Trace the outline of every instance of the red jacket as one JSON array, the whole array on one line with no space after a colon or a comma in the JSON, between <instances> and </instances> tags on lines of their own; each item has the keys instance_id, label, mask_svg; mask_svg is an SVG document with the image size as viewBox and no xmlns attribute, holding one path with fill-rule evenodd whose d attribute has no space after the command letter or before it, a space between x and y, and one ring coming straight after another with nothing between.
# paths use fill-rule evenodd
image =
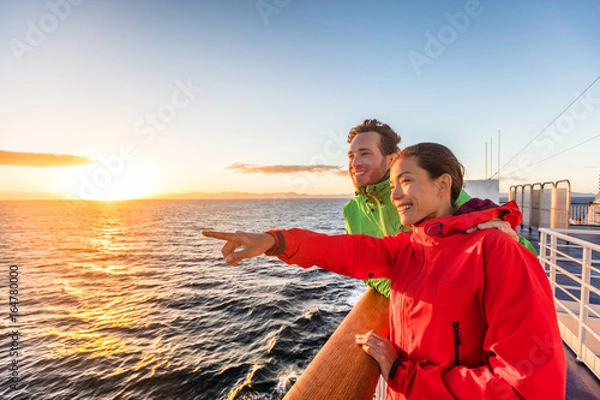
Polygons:
<instances>
[{"instance_id":1,"label":"red jacket","mask_svg":"<svg viewBox=\"0 0 600 400\"><path fill-rule=\"evenodd\" d=\"M379 239L363 235L342 235L332 236L296 229L274 232L280 259L289 264L297 264L305 268L315 265L340 274L360 279L385 277L392 280L390 303L390 339L406 360L401 363L394 378L388 381L388 399L494 399L515 398L538 399L561 399L565 397L566 367L562 342L558 328L552 292L544 270L534 255L506 234L494 229L462 234L466 229L501 215L515 227L520 221L521 213L513 202L502 207L458 216L448 216L428 220L414 227L413 231Z\"/></svg>"}]
</instances>

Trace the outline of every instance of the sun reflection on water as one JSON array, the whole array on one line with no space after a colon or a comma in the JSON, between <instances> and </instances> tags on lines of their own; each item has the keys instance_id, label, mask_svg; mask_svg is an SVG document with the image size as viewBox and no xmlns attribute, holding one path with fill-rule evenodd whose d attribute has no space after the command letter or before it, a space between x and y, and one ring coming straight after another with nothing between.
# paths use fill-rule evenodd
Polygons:
<instances>
[{"instance_id":1,"label":"sun reflection on water","mask_svg":"<svg viewBox=\"0 0 600 400\"><path fill-rule=\"evenodd\" d=\"M47 355L47 359L57 359L79 354L90 354L90 358L109 357L116 354L121 354L132 353L134 350L129 349L123 340L113 336L90 330L78 330L65 332L55 328L50 328L45 331L45 336L55 337L60 339L59 343L53 346L51 350Z\"/></svg>"},{"instance_id":2,"label":"sun reflection on water","mask_svg":"<svg viewBox=\"0 0 600 400\"><path fill-rule=\"evenodd\" d=\"M85 261L76 253L79 249L63 249L72 253L72 261L46 272L53 277L53 291L59 290L64 301L51 306L57 322L53 328L40 328L41 335L49 339L47 349L44 353L45 359L57 359L86 355L91 359L129 360L114 364L112 374L117 375L127 371L135 371L153 376L159 368L167 368L170 364L167 355L173 350L160 337L149 340L142 332L155 321L156 301L161 295L143 286L143 277L148 266L128 258L133 248L138 253L152 251L142 243L137 243L137 238L130 232L136 228L130 225L130 214L108 204L102 205L94 204L90 213L93 217L86 224L82 224L74 235L78 238L79 247L86 250ZM65 296L74 301L65 301ZM123 261L115 261L116 256Z\"/></svg>"}]
</instances>

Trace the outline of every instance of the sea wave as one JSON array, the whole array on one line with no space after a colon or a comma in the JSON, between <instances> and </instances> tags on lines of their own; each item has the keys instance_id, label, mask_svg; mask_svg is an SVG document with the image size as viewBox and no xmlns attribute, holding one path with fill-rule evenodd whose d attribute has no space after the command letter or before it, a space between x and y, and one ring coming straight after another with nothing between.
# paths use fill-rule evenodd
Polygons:
<instances>
[{"instance_id":1,"label":"sea wave","mask_svg":"<svg viewBox=\"0 0 600 400\"><path fill-rule=\"evenodd\" d=\"M305 270L263 257L243 262L235 269L222 262L218 242L201 237L200 230L207 227L223 230L250 229L256 231L296 225L329 233L342 233L344 228L341 210L344 200L321 199L317 200L229 201L137 201L117 203L84 202L72 210L62 202L0 202L0 258L8 265L17 264L21 273L19 321L23 348L22 366L19 370L20 387L16 392L6 385L0 386L0 397L4 399L195 399L281 399L345 316L359 295L362 283L313 268ZM6 349L6 337L0 343Z\"/></svg>"}]
</instances>

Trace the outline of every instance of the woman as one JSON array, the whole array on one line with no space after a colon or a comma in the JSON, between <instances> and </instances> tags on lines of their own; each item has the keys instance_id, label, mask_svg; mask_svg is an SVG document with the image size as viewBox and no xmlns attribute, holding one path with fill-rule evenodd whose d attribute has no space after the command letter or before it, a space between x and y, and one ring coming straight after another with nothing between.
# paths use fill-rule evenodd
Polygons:
<instances>
[{"instance_id":1,"label":"woman","mask_svg":"<svg viewBox=\"0 0 600 400\"><path fill-rule=\"evenodd\" d=\"M403 224L413 226L412 232L378 239L362 235L346 235L330 236L302 230L274 231L262 234L203 232L206 236L227 240L222 250L225 260L232 265L243 259L264 253L276 256L287 263L308 267L316 265L336 273L361 279L381 277L391 279L390 316L390 340L370 332L356 337L356 342L379 363L383 377L388 381L387 399L420 398L427 399L480 398L564 398L566 381L565 360L550 287L544 271L534 255L506 235L495 230L478 231L469 235L462 234L466 229L499 216L516 226L522 217L514 202L501 207L454 216L452 206L462 187L463 167L448 148L438 144L422 143L400 151L391 165L392 198Z\"/></svg>"}]
</instances>

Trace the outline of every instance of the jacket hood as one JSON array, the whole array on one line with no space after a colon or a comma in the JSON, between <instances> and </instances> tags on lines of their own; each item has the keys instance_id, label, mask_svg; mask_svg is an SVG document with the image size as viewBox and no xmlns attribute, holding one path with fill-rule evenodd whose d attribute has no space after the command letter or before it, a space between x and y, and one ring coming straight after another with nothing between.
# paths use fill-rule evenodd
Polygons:
<instances>
[{"instance_id":1,"label":"jacket hood","mask_svg":"<svg viewBox=\"0 0 600 400\"><path fill-rule=\"evenodd\" d=\"M499 207L469 213L455 216L446 216L430 219L413 226L413 236L420 240L430 241L432 239L441 238L458 233L461 233L470 228L480 223L489 221L495 218L502 217L502 220L509 222L512 228L515 229L522 219L522 214L514 200Z\"/></svg>"}]
</instances>

